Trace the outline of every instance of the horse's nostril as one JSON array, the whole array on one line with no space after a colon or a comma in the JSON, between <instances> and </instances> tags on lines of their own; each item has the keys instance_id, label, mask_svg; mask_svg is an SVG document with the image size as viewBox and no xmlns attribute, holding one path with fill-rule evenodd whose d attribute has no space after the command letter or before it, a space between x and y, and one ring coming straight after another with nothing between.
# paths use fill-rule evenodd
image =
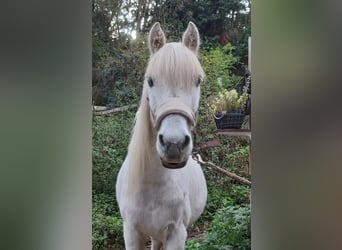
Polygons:
<instances>
[{"instance_id":1,"label":"horse's nostril","mask_svg":"<svg viewBox=\"0 0 342 250\"><path fill-rule=\"evenodd\" d=\"M163 135L161 133L159 136L159 140L162 146L165 146L165 143L163 139Z\"/></svg>"},{"instance_id":2,"label":"horse's nostril","mask_svg":"<svg viewBox=\"0 0 342 250\"><path fill-rule=\"evenodd\" d=\"M183 143L183 148L184 148L189 145L190 141L190 137L187 135L186 134L185 139Z\"/></svg>"}]
</instances>

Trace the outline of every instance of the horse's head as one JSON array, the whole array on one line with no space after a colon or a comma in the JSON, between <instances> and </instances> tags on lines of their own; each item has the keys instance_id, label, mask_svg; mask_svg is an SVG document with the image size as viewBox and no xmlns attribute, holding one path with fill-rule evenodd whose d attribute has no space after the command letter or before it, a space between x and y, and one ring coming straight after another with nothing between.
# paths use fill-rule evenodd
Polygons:
<instances>
[{"instance_id":1,"label":"horse's head","mask_svg":"<svg viewBox=\"0 0 342 250\"><path fill-rule=\"evenodd\" d=\"M149 45L151 56L146 72L144 87L149 107L151 119L157 134L156 141L156 148L164 167L171 168L180 168L185 166L192 151L193 145L191 132L195 125L196 121L196 114L199 106L200 92L200 83L204 77L204 73L197 58L200 40L198 30L194 24L190 22L183 36L181 43L166 43L165 35L161 28L159 23L155 23L152 28L149 35Z\"/></svg>"}]
</instances>

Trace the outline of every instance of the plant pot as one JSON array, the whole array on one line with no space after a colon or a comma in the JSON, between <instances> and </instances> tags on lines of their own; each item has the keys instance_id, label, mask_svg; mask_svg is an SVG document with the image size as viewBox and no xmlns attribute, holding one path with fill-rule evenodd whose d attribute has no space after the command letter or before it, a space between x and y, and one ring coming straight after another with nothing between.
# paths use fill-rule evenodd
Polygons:
<instances>
[{"instance_id":1,"label":"plant pot","mask_svg":"<svg viewBox=\"0 0 342 250\"><path fill-rule=\"evenodd\" d=\"M216 112L215 115L215 121L217 129L240 129L242 125L244 120L245 114L237 111L235 112Z\"/></svg>"}]
</instances>

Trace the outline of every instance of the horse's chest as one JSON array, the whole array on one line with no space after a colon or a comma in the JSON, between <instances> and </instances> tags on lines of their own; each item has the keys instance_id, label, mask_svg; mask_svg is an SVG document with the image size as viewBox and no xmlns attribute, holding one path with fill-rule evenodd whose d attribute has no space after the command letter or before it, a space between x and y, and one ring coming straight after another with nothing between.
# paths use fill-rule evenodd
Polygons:
<instances>
[{"instance_id":1,"label":"horse's chest","mask_svg":"<svg viewBox=\"0 0 342 250\"><path fill-rule=\"evenodd\" d=\"M153 185L145 185L133 200L131 200L132 203L129 209L129 216L133 223L134 224L143 230L152 231L160 231L167 225L170 223L187 223L190 217L190 204L187 193L179 187L171 186L165 183L165 185L156 187Z\"/></svg>"}]
</instances>

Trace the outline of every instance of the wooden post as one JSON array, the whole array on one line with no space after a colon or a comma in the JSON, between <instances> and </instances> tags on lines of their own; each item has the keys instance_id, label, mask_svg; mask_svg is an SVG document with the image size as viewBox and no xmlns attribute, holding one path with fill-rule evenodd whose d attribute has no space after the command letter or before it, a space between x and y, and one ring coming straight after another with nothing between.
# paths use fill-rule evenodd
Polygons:
<instances>
[{"instance_id":1,"label":"wooden post","mask_svg":"<svg viewBox=\"0 0 342 250\"><path fill-rule=\"evenodd\" d=\"M248 69L251 74L251 38L249 35L248 40ZM249 147L249 167L248 171L251 176L251 138L250 136ZM251 115L250 113L249 120L249 128L251 131Z\"/></svg>"},{"instance_id":2,"label":"wooden post","mask_svg":"<svg viewBox=\"0 0 342 250\"><path fill-rule=\"evenodd\" d=\"M248 37L248 69L250 73L251 71L251 37Z\"/></svg>"}]
</instances>

